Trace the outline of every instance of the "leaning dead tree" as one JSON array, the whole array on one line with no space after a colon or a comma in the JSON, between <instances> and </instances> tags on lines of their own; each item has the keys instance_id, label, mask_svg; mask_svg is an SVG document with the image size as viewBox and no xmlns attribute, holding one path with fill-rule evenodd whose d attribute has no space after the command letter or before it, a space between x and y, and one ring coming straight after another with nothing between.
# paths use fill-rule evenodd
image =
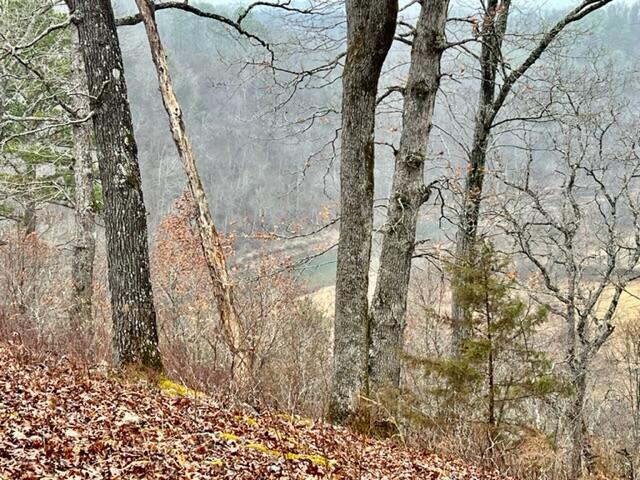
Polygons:
<instances>
[{"instance_id":1,"label":"leaning dead tree","mask_svg":"<svg viewBox=\"0 0 640 480\"><path fill-rule=\"evenodd\" d=\"M549 130L527 139L527 160L518 168L519 174L499 174L499 180L506 189L500 194L502 226L515 247L514 253L522 256L533 272L525 287L537 300L550 306L552 313L564 323L564 361L569 382L573 387L565 415L570 446L569 463L572 478L578 478L589 469L586 438L589 418L585 410L588 391L588 376L601 348L613 334L620 299L629 283L639 278L640 251L640 151L637 144L638 124L633 111L609 104L607 98L612 90L608 76L596 81L589 79L589 85L600 83L602 97L595 99L596 92L590 87L581 99L569 88L562 91L564 111L559 112L557 127L550 141Z\"/></svg>"},{"instance_id":2,"label":"leaning dead tree","mask_svg":"<svg viewBox=\"0 0 640 480\"><path fill-rule=\"evenodd\" d=\"M403 89L404 97L403 125L399 149L396 155L393 182L389 199L377 280L370 313L369 378L372 394L387 387L396 392L400 384L401 353L412 259L415 247L416 229L420 208L430 198L431 188L424 183L425 164L428 160L428 144L435 102L441 80L441 58L446 46L445 29L449 0L434 0L423 5L415 29L412 41L411 64L406 84Z\"/></svg>"},{"instance_id":3,"label":"leaning dead tree","mask_svg":"<svg viewBox=\"0 0 640 480\"><path fill-rule=\"evenodd\" d=\"M341 216L337 263L334 335L334 362L333 381L329 417L338 422L348 421L356 411L361 393L367 394L368 317L368 295L374 192L374 139L376 100L381 71L394 37L398 8L398 0L348 0L346 4L347 22L347 52L343 75L341 165L340 169L341 201Z\"/></svg>"},{"instance_id":4,"label":"leaning dead tree","mask_svg":"<svg viewBox=\"0 0 640 480\"><path fill-rule=\"evenodd\" d=\"M455 257L459 261L467 257L473 248L477 234L489 144L492 132L501 110L514 87L538 60L561 32L567 27L610 3L613 0L584 0L576 7L570 11L549 30L542 37L523 62L515 68L511 68L507 53L503 47L512 0L488 0L480 30L482 45L479 59L481 76L472 143L468 151L468 167L465 179L462 209L459 220L456 238ZM455 296L452 300L452 318L454 326L453 351L458 352L468 334L466 313Z\"/></svg>"},{"instance_id":5,"label":"leaning dead tree","mask_svg":"<svg viewBox=\"0 0 640 480\"><path fill-rule=\"evenodd\" d=\"M148 0L135 0L146 30L153 61L155 65L164 106L168 116L172 135L187 176L189 189L195 206L197 223L203 252L212 282L213 293L216 300L218 312L227 342L235 358L234 370L240 378L245 377L249 369L248 356L244 346L244 339L241 322L235 307L232 283L228 273L225 256L198 170L192 148L187 134L182 112L173 85L169 70L166 54L158 31L153 3Z\"/></svg>"},{"instance_id":6,"label":"leaning dead tree","mask_svg":"<svg viewBox=\"0 0 640 480\"><path fill-rule=\"evenodd\" d=\"M217 13L211 9L194 6L184 1L165 1L160 3L146 2L139 2L137 13L117 19L117 26L131 26L144 22L146 27L165 105L178 105L166 64L166 57L158 34L155 14L160 11L168 12L178 10L188 13L200 18L211 20L227 27L229 31L235 33L266 52L267 58L257 64L261 68L267 68L274 74L289 79L282 86L290 90L282 104L287 103L303 83L316 76L320 76L339 67L342 54L326 63L297 71L277 65L275 47L253 32L246 26L254 11L263 8L283 11L292 14L309 16L322 15L337 9L331 2L310 2L302 6L294 5L287 1L281 2L254 2L239 11L233 16L227 16ZM235 358L234 364L238 370L245 370L245 375L237 371L239 378L246 377L250 366L250 361L240 319L235 309L233 290L208 204L197 171L190 145L184 130L184 122L180 111L169 107L167 111L173 135L189 180L189 187L198 211L198 227L207 262L213 283L217 305L227 342ZM149 23L153 23L153 32L149 34ZM145 5L147 10L151 15L144 15ZM155 47L152 38L157 38Z\"/></svg>"}]
</instances>

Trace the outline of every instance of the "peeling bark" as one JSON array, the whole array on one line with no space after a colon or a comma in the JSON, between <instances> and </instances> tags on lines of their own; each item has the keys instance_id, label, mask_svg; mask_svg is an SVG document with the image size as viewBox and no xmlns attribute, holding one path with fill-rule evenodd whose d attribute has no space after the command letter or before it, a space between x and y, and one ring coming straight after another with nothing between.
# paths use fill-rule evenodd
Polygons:
<instances>
[{"instance_id":1,"label":"peeling bark","mask_svg":"<svg viewBox=\"0 0 640 480\"><path fill-rule=\"evenodd\" d=\"M372 303L370 320L369 377L371 393L375 394L384 389L398 390L400 383L402 339L403 335L412 257L414 252L417 220L420 208L429 197L430 190L424 183L424 170L436 96L439 88L441 73L441 58L445 45L445 29L449 0L434 0L423 6L418 20L412 45L411 64L404 95L403 127L399 150L396 156L394 176L389 201L376 287Z\"/></svg>"},{"instance_id":2,"label":"peeling bark","mask_svg":"<svg viewBox=\"0 0 640 480\"><path fill-rule=\"evenodd\" d=\"M158 345L158 336L150 275L146 215L135 141L121 54L112 7L109 0L69 0L69 5L78 29L91 103L100 174L104 198L104 215L107 246L108 273L113 323L113 357L116 366L138 365L161 371L162 365Z\"/></svg>"},{"instance_id":3,"label":"peeling bark","mask_svg":"<svg viewBox=\"0 0 640 480\"><path fill-rule=\"evenodd\" d=\"M225 336L237 363L234 372L241 378L247 378L249 367L240 320L234 305L233 288L227 269L225 257L201 180L186 129L181 109L173 87L165 51L157 27L153 3L148 0L136 0L147 34L153 61L156 67L163 103L169 119L171 132L188 178L189 189L197 210L197 223L202 247L212 282L213 291Z\"/></svg>"},{"instance_id":4,"label":"peeling bark","mask_svg":"<svg viewBox=\"0 0 640 480\"><path fill-rule=\"evenodd\" d=\"M337 258L336 297L334 335L334 366L329 416L333 421L343 423L349 421L357 409L360 394L367 394L368 318L368 281L373 221L374 166L374 138L376 99L381 70L393 40L398 12L398 2L393 0L348 0L346 4L347 20L347 51L343 77L341 166L340 176L341 188L341 224Z\"/></svg>"}]
</instances>

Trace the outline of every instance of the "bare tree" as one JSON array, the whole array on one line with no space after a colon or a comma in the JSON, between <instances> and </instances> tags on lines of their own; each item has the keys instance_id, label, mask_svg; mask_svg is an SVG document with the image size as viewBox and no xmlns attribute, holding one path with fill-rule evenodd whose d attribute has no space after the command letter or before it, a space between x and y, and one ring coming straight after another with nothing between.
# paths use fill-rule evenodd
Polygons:
<instances>
[{"instance_id":1,"label":"bare tree","mask_svg":"<svg viewBox=\"0 0 640 480\"><path fill-rule=\"evenodd\" d=\"M343 77L341 167L340 173L341 189L341 223L337 263L334 339L334 362L333 383L329 416L334 421L345 422L355 413L361 393L367 390L368 331L369 327L368 302L369 268L373 222L374 166L374 138L376 99L381 70L393 40L398 9L398 0L350 0L346 2L347 22L347 53Z\"/></svg>"},{"instance_id":2,"label":"bare tree","mask_svg":"<svg viewBox=\"0 0 640 480\"><path fill-rule=\"evenodd\" d=\"M120 49L112 7L109 0L72 0L70 4L72 16L77 26L92 107L99 166L104 198L104 212L113 326L113 346L114 362L118 367L140 364L151 369L162 370L162 364L158 347L158 336L149 267L146 214L142 191L140 173Z\"/></svg>"},{"instance_id":3,"label":"bare tree","mask_svg":"<svg viewBox=\"0 0 640 480\"><path fill-rule=\"evenodd\" d=\"M571 478L578 478L589 465L585 461L589 454L585 438L588 420L584 410L588 389L587 380L591 365L602 347L614 331L614 322L620 298L628 284L639 276L636 270L640 262L640 155L637 144L638 127L629 111L622 106L610 104L607 100L612 83L604 78L597 80L589 79L589 85L600 84L600 94L588 87L586 94L580 95L569 87L558 86L564 99L558 117L557 130L547 148L542 148L545 138L538 136L527 145L528 158L519 175L499 175L500 180L516 197L503 192L502 217L506 233L513 239L517 254L523 255L535 273L527 287L540 302L550 303L551 311L564 322L565 365L573 391L566 413L571 443L570 456ZM553 177L540 174L551 160Z\"/></svg>"},{"instance_id":4,"label":"bare tree","mask_svg":"<svg viewBox=\"0 0 640 480\"><path fill-rule=\"evenodd\" d=\"M370 312L369 381L372 391L387 387L397 390L400 380L402 342L412 259L415 247L417 218L421 207L430 197L431 189L424 182L424 170L435 102L441 78L441 58L446 46L445 30L449 0L437 0L422 5L412 41L411 63L406 85L403 89L404 96L403 126L399 148L395 160L395 169L388 207L376 286Z\"/></svg>"},{"instance_id":5,"label":"bare tree","mask_svg":"<svg viewBox=\"0 0 640 480\"><path fill-rule=\"evenodd\" d=\"M475 242L480 214L488 148L492 130L496 125L496 119L515 85L539 59L560 33L571 24L577 22L613 1L611 0L583 0L580 4L570 11L547 32L542 37L523 62L515 68L510 67L508 57L503 47L512 0L488 0L480 32L482 43L479 62L481 75L479 99L477 104L472 144L468 151L468 167L465 180L464 195L456 239L456 258L461 259L467 258ZM465 326L469 322L464 319L466 314L455 297L452 300L452 319L454 323L453 352L459 351L468 333ZM502 74L502 80L499 84L498 73Z\"/></svg>"}]
</instances>

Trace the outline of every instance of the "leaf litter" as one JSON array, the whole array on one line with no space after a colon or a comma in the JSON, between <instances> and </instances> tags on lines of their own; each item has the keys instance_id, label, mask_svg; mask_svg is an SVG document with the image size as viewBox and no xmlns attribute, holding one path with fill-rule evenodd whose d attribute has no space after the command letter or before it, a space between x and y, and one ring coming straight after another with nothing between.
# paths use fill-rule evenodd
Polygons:
<instances>
[{"instance_id":1,"label":"leaf litter","mask_svg":"<svg viewBox=\"0 0 640 480\"><path fill-rule=\"evenodd\" d=\"M54 479L193 479L229 478L234 479L305 479L309 478L360 479L490 480L508 478L497 473L459 460L446 459L435 454L367 437L322 421L274 413L253 414L224 407L209 397L198 395L193 398L182 397L153 386L123 382L105 370L80 369L67 359L52 357L41 363L21 362L9 347L0 346L0 478L9 480Z\"/></svg>"}]
</instances>

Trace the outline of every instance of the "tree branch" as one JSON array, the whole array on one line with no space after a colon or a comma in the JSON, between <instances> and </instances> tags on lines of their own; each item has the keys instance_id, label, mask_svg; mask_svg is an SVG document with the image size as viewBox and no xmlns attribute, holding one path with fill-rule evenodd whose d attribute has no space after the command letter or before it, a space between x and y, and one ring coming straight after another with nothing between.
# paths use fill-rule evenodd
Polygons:
<instances>
[{"instance_id":1,"label":"tree branch","mask_svg":"<svg viewBox=\"0 0 640 480\"><path fill-rule=\"evenodd\" d=\"M214 20L228 26L234 30L239 34L247 38L255 41L269 52L273 61L274 53L271 47L267 42L256 35L249 32L242 27L240 22L246 16L246 12L236 21L222 15L212 12L205 11L190 5L185 1L168 1L154 5L156 12L161 10L172 9L182 10L200 17ZM116 19L116 24L118 27L123 26L131 26L136 25L142 22L142 17L140 13ZM265 2L257 2L263 4L268 4Z\"/></svg>"},{"instance_id":2,"label":"tree branch","mask_svg":"<svg viewBox=\"0 0 640 480\"><path fill-rule=\"evenodd\" d=\"M549 31L544 36L536 47L529 55L525 61L506 78L497 96L492 105L491 113L487 116L486 123L486 127L491 127L496 116L514 85L541 56L547 48L562 31L566 27L572 23L576 22L611 2L613 0L584 0L579 6L572 10Z\"/></svg>"}]
</instances>

